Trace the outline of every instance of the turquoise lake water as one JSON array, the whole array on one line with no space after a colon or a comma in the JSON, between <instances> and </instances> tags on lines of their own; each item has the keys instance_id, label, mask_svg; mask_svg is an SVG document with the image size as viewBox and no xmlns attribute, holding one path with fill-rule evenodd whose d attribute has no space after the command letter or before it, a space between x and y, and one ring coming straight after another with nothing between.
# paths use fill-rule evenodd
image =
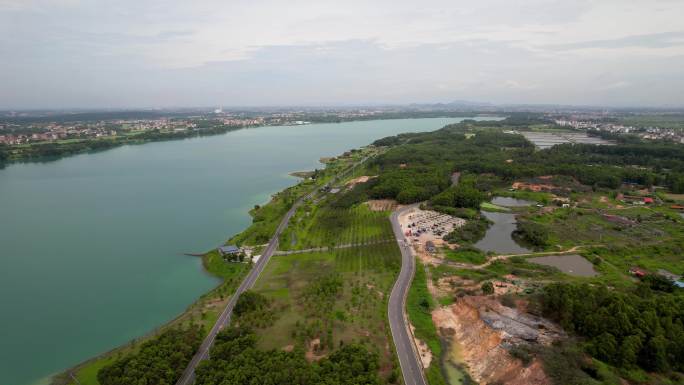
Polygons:
<instances>
[{"instance_id":1,"label":"turquoise lake water","mask_svg":"<svg viewBox=\"0 0 684 385\"><path fill-rule=\"evenodd\" d=\"M199 259L181 254L209 250L250 224L249 209L268 200L270 195L297 182L288 172L322 167L318 159L371 143L379 138L404 132L431 131L461 118L375 121L245 129L218 136L127 146L92 154L84 154L45 163L14 164L0 171L0 383L4 385L26 385L44 383L50 375L141 335L172 319L202 294L218 283L203 271Z\"/></svg>"}]
</instances>

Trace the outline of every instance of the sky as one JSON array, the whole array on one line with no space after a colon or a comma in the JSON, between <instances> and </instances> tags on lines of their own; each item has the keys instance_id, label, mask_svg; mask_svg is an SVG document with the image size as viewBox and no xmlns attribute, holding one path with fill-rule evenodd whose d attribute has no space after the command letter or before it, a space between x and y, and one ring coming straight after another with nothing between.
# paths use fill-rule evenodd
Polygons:
<instances>
[{"instance_id":1,"label":"sky","mask_svg":"<svg viewBox=\"0 0 684 385\"><path fill-rule=\"evenodd\" d=\"M684 106L684 2L680 0L347 0L343 1L261 0L0 0L0 109L63 108L140 108L208 106L339 105L429 103L463 100L501 104L557 104L617 106Z\"/></svg>"}]
</instances>

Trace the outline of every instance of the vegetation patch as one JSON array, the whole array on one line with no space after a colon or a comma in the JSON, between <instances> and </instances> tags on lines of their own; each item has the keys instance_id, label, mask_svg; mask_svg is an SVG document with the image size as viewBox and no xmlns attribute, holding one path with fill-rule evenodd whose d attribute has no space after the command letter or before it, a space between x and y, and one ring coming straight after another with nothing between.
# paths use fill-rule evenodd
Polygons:
<instances>
[{"instance_id":1,"label":"vegetation patch","mask_svg":"<svg viewBox=\"0 0 684 385\"><path fill-rule=\"evenodd\" d=\"M258 334L265 337L258 341L257 346L262 350L281 349L289 346L305 350L309 358L329 356L337 347L358 342L367 343L369 349L379 356L382 377L388 379L396 375L397 369L387 323L387 303L392 286L400 267L400 252L396 243L382 243L367 246L347 248L326 252L295 254L273 257L254 289L273 301L273 306L279 309L279 316L273 325L257 330Z\"/></svg>"},{"instance_id":2,"label":"vegetation patch","mask_svg":"<svg viewBox=\"0 0 684 385\"><path fill-rule=\"evenodd\" d=\"M351 344L342 346L328 357L319 362L309 363L303 350L297 349L286 351L276 349L268 351L261 350L257 346L258 336L249 329L232 327L220 332L211 351L210 359L201 363L196 370L196 385L235 384L259 385L264 384L299 384L303 385L310 384L350 385L361 384L381 384L381 379L378 374L379 364L378 356L360 344Z\"/></svg>"},{"instance_id":3,"label":"vegetation patch","mask_svg":"<svg viewBox=\"0 0 684 385\"><path fill-rule=\"evenodd\" d=\"M171 329L163 333L158 337L142 344L138 352L126 355L103 367L97 374L97 381L102 385L125 385L142 383L151 384L173 384L180 376L201 343L203 334L197 326L192 326L186 329Z\"/></svg>"},{"instance_id":4,"label":"vegetation patch","mask_svg":"<svg viewBox=\"0 0 684 385\"><path fill-rule=\"evenodd\" d=\"M587 338L585 350L598 359L620 368L640 368L644 370L664 373L684 370L684 297L683 293L666 294L653 292L648 282L632 292L618 292L608 290L604 287L581 284L558 284L548 285L543 292L542 301L544 314L559 322L567 330L576 333Z\"/></svg>"},{"instance_id":5,"label":"vegetation patch","mask_svg":"<svg viewBox=\"0 0 684 385\"><path fill-rule=\"evenodd\" d=\"M466 246L453 250L449 248L445 248L445 259L450 261L478 265L485 263L487 261L487 257L485 253L478 249L473 247Z\"/></svg>"},{"instance_id":6,"label":"vegetation patch","mask_svg":"<svg viewBox=\"0 0 684 385\"><path fill-rule=\"evenodd\" d=\"M483 202L480 206L481 209L485 211L496 212L509 212L510 210L511 209L502 206L496 205L492 203L488 202Z\"/></svg>"},{"instance_id":7,"label":"vegetation patch","mask_svg":"<svg viewBox=\"0 0 684 385\"><path fill-rule=\"evenodd\" d=\"M416 259L416 271L407 296L406 307L409 319L414 328L414 333L417 338L426 343L432 353L433 359L426 373L430 384L446 384L441 368L440 359L442 352L441 341L436 328L432 320L431 311L436 305L434 300L427 287L427 276L424 268L420 261Z\"/></svg>"},{"instance_id":8,"label":"vegetation patch","mask_svg":"<svg viewBox=\"0 0 684 385\"><path fill-rule=\"evenodd\" d=\"M470 245L475 243L484 237L488 228L491 224L491 222L481 214L477 218L466 221L465 225L461 226L450 233L444 236L444 240L450 243L454 243L464 245Z\"/></svg>"}]
</instances>

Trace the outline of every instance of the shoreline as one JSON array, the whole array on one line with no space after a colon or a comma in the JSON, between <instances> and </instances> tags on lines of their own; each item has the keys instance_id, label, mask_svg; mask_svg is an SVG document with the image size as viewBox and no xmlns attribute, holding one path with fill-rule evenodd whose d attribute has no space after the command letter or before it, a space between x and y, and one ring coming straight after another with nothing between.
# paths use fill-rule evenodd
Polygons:
<instances>
[{"instance_id":1,"label":"shoreline","mask_svg":"<svg viewBox=\"0 0 684 385\"><path fill-rule=\"evenodd\" d=\"M200 310L206 301L217 295L221 296L221 305L227 304L234 294L235 290L242 280L252 269L253 264L243 264L249 269L243 269L237 276L239 281L229 283L229 294L225 297L219 293L225 286L227 282L225 277L212 269L210 265L210 258L218 254L213 252L217 249L213 248L203 253L181 253L184 255L201 258L202 271L219 280L218 284L189 304L183 312L146 333L123 343L113 348L98 354L52 375L47 377L49 385L79 385L74 379L81 370L85 369L99 361L107 359L121 352L136 348L139 344L156 336L168 329L179 325L193 317L198 309ZM315 191L323 184L348 170L335 170L330 174L324 169L321 178L316 180L300 179L293 185L271 194L269 199L261 208L279 205L281 200L287 199L286 195L294 189L296 198L306 195L309 191ZM254 224L254 222L241 231L224 240L223 244L233 241L248 232ZM249 215L254 218L254 209L249 209ZM277 215L275 219L279 222L283 215ZM292 204L286 204L288 211ZM260 244L253 247L259 247L264 246ZM234 281L235 276L230 279ZM370 148L366 145L365 149ZM208 325L210 329L212 325Z\"/></svg>"},{"instance_id":2,"label":"shoreline","mask_svg":"<svg viewBox=\"0 0 684 385\"><path fill-rule=\"evenodd\" d=\"M211 258L215 256L212 249L203 254L199 253L183 253L192 256L202 258L202 269L211 276L218 278L219 283L187 305L186 309L171 319L163 323L146 333L78 363L52 376L51 385L62 385L76 383L69 378L69 373L79 374L80 381L84 382L79 372L83 369L98 361L108 358L117 353L126 351L155 336L167 329L185 321L197 314L208 301L219 296L221 292L226 290L235 283L227 283L227 278L211 268ZM266 215L273 215L273 210L279 210L285 201L291 197L292 191L296 194L298 189L318 186L338 174L346 171L339 168L344 167L357 160L369 149L373 152L378 150L373 146L365 146L360 153L354 155L333 157L331 162L325 165L320 178L314 180L299 180L290 186L275 192L263 207L268 207ZM250 230L255 223L253 221L250 225L228 238L224 238L225 243L250 244L255 240ZM234 287L224 294L223 301L227 301L234 293ZM240 278L249 272L248 268L242 270L236 277ZM249 214L254 217L253 208ZM393 119L401 121L406 119ZM229 279L234 280L235 276Z\"/></svg>"},{"instance_id":3,"label":"shoreline","mask_svg":"<svg viewBox=\"0 0 684 385\"><path fill-rule=\"evenodd\" d=\"M454 114L444 114L432 116L408 116L404 117L382 116L373 117L368 119L357 119L333 121L310 122L304 125L291 124L287 125L272 125L268 124L233 127L223 127L194 131L186 131L181 133L171 132L156 132L160 137L144 137L140 138L132 137L128 138L121 136L109 137L97 139L88 138L68 143L62 143L58 141L29 143L28 147L71 145L84 145L84 148L72 151L64 150L63 154L43 156L29 156L18 158L9 157L0 163L0 169L16 164L43 163L51 162L78 155L102 152L128 145L139 145L151 143L190 139L201 137L222 135L231 132L246 129L252 129L266 127L290 127L307 126L317 124L335 124L374 121L418 119L449 118L459 118L476 119L481 117L486 118L501 118L500 114L476 113L464 113ZM88 145L111 142L107 145L99 148L93 148ZM7 148L8 153L14 152L18 147L14 145ZM151 132L143 132L136 136L142 136L156 133Z\"/></svg>"}]
</instances>

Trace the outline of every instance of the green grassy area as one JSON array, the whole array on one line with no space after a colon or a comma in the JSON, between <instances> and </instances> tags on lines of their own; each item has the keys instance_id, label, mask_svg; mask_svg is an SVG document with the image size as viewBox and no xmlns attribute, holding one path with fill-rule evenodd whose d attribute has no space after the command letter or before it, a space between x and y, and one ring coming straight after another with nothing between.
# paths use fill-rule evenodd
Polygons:
<instances>
[{"instance_id":1,"label":"green grassy area","mask_svg":"<svg viewBox=\"0 0 684 385\"><path fill-rule=\"evenodd\" d=\"M282 218L285 214L299 198L316 188L319 183L309 180L301 182L274 195L267 205L259 206L255 206L250 212L252 219L252 223L248 228L232 237L227 242L227 244L248 245L261 245L267 243L273 235Z\"/></svg>"},{"instance_id":2,"label":"green grassy area","mask_svg":"<svg viewBox=\"0 0 684 385\"><path fill-rule=\"evenodd\" d=\"M337 157L327 162L324 169L318 171L316 180L307 179L301 181L295 185L273 195L271 200L267 204L255 206L250 212L252 223L248 228L232 237L226 242L227 244L248 245L261 245L266 243L270 240L282 218L297 200L308 193L319 188L341 174L346 173L363 158L373 156L380 151L372 147L347 152L344 156ZM290 223L290 228L295 227L301 221L307 207L312 210L319 206L315 203L310 201L304 203ZM281 249L292 243L288 239L281 239ZM351 171L350 175L355 175L355 171L364 169L362 167L357 167ZM292 232L286 231L282 237L294 236ZM358 213L349 213L345 218L350 219ZM302 236L308 236L304 229Z\"/></svg>"},{"instance_id":3,"label":"green grassy area","mask_svg":"<svg viewBox=\"0 0 684 385\"><path fill-rule=\"evenodd\" d=\"M591 244L606 244L638 246L644 244L661 243L667 240L678 239L684 236L684 230L681 225L684 221L675 211L665 208L635 207L627 207L620 209L603 207L578 209L557 209L551 213L539 213L529 216L530 220L546 225L550 233L550 244L568 247ZM619 217L614 220L609 216ZM628 220L624 222L621 218Z\"/></svg>"},{"instance_id":4,"label":"green grassy area","mask_svg":"<svg viewBox=\"0 0 684 385\"><path fill-rule=\"evenodd\" d=\"M279 349L299 346L317 356L325 355L342 344L361 342L380 355L381 374L388 379L398 368L387 322L387 300L401 265L400 252L394 239L388 212L374 212L361 202L348 207L341 207L337 202L346 192L344 181L359 175L367 175L366 165L360 165L335 184L344 190L306 202L298 209L280 240L280 249L293 250L349 244L365 243L367 245L333 250L327 252L305 253L273 257L255 286L254 290L270 299L278 314L274 323L256 330L261 337L257 346L262 349ZM327 163L326 169L349 170L350 166L369 155L366 151L348 153L346 159L338 158ZM335 277L341 278L342 286L334 290L328 283L337 281ZM312 352L312 342L319 340L321 345Z\"/></svg>"},{"instance_id":5,"label":"green grassy area","mask_svg":"<svg viewBox=\"0 0 684 385\"><path fill-rule=\"evenodd\" d=\"M393 239L393 234L389 220L389 213L371 211L368 206L363 204L348 208L335 208L326 205L322 206L310 203L301 207L293 218L291 224L281 237L280 242L281 249L288 250L296 250L317 247L371 242L388 241Z\"/></svg>"},{"instance_id":6,"label":"green grassy area","mask_svg":"<svg viewBox=\"0 0 684 385\"><path fill-rule=\"evenodd\" d=\"M258 330L259 335L264 336L258 341L261 349L281 349L290 346L300 346L307 350L312 340L319 339L322 343L328 340L327 345L316 354L324 355L334 347L353 342L361 342L380 355L382 372L387 375L395 369L394 352L387 322L387 301L400 267L400 252L395 242L338 250L331 252L295 254L273 257L253 289L274 301L272 307L278 310L278 317L272 325ZM321 296L311 298L310 293L322 277L336 275L342 278L342 287L327 300Z\"/></svg>"},{"instance_id":7,"label":"green grassy area","mask_svg":"<svg viewBox=\"0 0 684 385\"><path fill-rule=\"evenodd\" d=\"M90 384L95 385L99 385L97 378L97 374L99 370L105 366L110 364L114 362L117 356L109 356L98 360L94 361L90 364L83 367L82 369L78 370L75 376L79 383L83 385L87 385Z\"/></svg>"},{"instance_id":8,"label":"green grassy area","mask_svg":"<svg viewBox=\"0 0 684 385\"><path fill-rule=\"evenodd\" d=\"M426 376L430 385L437 385L446 384L446 381L442 373L440 359L442 352L441 341L436 328L432 320L431 311L436 305L435 301L427 287L427 276L424 267L420 261L416 259L416 271L407 297L406 308L410 322L414 327L414 333L417 338L425 342L431 351L433 356L430 366L426 370Z\"/></svg>"},{"instance_id":9,"label":"green grassy area","mask_svg":"<svg viewBox=\"0 0 684 385\"><path fill-rule=\"evenodd\" d=\"M509 197L519 199L532 201L544 204L547 204L552 201L553 197L552 194L544 192L539 192L524 190L517 190L511 191L508 189L500 189L493 192L493 195L496 196Z\"/></svg>"},{"instance_id":10,"label":"green grassy area","mask_svg":"<svg viewBox=\"0 0 684 385\"><path fill-rule=\"evenodd\" d=\"M644 115L624 117L619 120L622 124L640 127L656 127L665 128L684 129L684 115L676 114L671 115Z\"/></svg>"},{"instance_id":11,"label":"green grassy area","mask_svg":"<svg viewBox=\"0 0 684 385\"><path fill-rule=\"evenodd\" d=\"M510 210L511 209L502 206L496 205L492 203L488 202L485 202L481 203L480 208L485 211L496 212L509 212Z\"/></svg>"},{"instance_id":12,"label":"green grassy area","mask_svg":"<svg viewBox=\"0 0 684 385\"><path fill-rule=\"evenodd\" d=\"M445 258L446 260L456 262L473 264L474 265L479 265L485 263L487 260L487 256L481 251L477 249L467 247L463 247L455 250L448 248L444 248Z\"/></svg>"}]
</instances>

